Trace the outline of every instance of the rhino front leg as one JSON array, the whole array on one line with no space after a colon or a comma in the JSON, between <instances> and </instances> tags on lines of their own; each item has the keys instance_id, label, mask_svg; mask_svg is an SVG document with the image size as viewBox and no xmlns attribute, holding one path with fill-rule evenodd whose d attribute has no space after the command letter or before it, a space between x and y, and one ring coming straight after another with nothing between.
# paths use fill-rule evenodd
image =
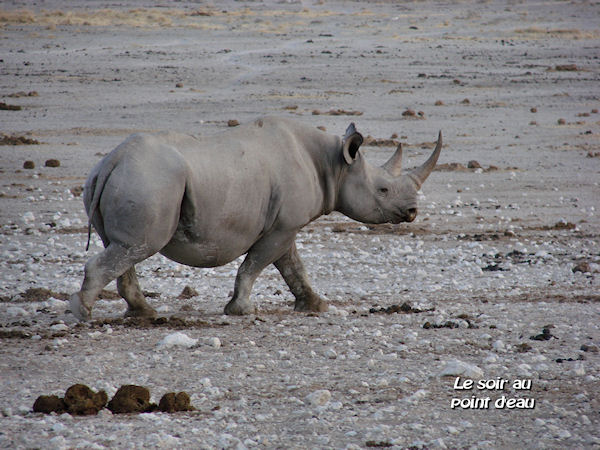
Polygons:
<instances>
[{"instance_id":1,"label":"rhino front leg","mask_svg":"<svg viewBox=\"0 0 600 450\"><path fill-rule=\"evenodd\" d=\"M274 232L264 236L250 248L245 259L239 267L236 277L233 296L225 308L225 314L232 315L241 315L254 314L256 309L250 298L250 294L255 280L265 267L272 263L281 257L283 252L292 244L296 233L282 232Z\"/></svg>"},{"instance_id":2,"label":"rhino front leg","mask_svg":"<svg viewBox=\"0 0 600 450\"><path fill-rule=\"evenodd\" d=\"M280 258L273 263L281 274L296 299L294 310L299 311L324 312L328 310L327 302L315 293L310 286L307 275L294 243L293 242L288 251Z\"/></svg>"}]
</instances>

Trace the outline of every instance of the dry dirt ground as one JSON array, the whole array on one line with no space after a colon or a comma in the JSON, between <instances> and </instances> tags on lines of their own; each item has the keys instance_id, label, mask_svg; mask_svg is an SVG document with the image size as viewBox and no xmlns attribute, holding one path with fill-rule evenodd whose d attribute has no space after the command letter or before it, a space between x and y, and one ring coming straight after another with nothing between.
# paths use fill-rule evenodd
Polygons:
<instances>
[{"instance_id":1,"label":"dry dirt ground","mask_svg":"<svg viewBox=\"0 0 600 450\"><path fill-rule=\"evenodd\" d=\"M14 0L0 5L0 132L4 133L0 150L0 447L5 448L442 448L600 448L600 220L600 90L600 5L587 1L481 2L226 1L222 2L75 2ZM419 218L412 224L367 226L334 214L310 224L298 236L298 246L316 290L330 300L331 311L320 315L292 313L292 297L273 267L264 271L252 292L260 311L253 317L222 316L240 260L213 270L192 269L156 256L138 266L141 283L163 319L156 321L123 321L125 303L116 297L114 282L96 305L92 324L77 324L67 307L66 295L79 289L86 258L102 249L96 236L87 254L81 187L93 164L133 131L176 130L202 135L226 130L230 120L245 122L262 115L290 116L341 135L351 121L377 145L362 147L367 159L382 164L393 150L391 136L405 144L407 167L421 164L441 128L446 138L439 165L422 189ZM155 402L167 391L188 391L195 412L112 415L106 408L94 417L32 413L33 401L41 394L62 394L76 382L107 392L109 399L124 383L146 386ZM488 380L487 389L459 389L470 380ZM195 290L189 298L179 295L187 285Z\"/></svg>"}]
</instances>

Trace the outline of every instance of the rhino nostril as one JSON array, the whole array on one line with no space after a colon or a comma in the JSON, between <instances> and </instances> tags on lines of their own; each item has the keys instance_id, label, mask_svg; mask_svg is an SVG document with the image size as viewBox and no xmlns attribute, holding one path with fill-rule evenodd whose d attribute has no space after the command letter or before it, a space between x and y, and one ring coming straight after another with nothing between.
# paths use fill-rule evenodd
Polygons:
<instances>
[{"instance_id":1,"label":"rhino nostril","mask_svg":"<svg viewBox=\"0 0 600 450\"><path fill-rule=\"evenodd\" d=\"M412 221L416 218L417 214L417 208L409 208L407 211L407 215L408 221Z\"/></svg>"}]
</instances>

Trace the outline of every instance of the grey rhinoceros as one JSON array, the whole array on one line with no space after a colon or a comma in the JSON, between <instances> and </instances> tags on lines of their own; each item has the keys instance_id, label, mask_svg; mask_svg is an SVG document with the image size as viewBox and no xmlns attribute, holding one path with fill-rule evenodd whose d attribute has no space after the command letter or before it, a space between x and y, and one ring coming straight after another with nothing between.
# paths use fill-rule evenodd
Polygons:
<instances>
[{"instance_id":1,"label":"grey rhinoceros","mask_svg":"<svg viewBox=\"0 0 600 450\"><path fill-rule=\"evenodd\" d=\"M412 222L417 214L417 191L436 165L442 145L441 131L435 150L422 166L402 174L400 145L392 157L381 168L370 165L358 151L364 139L352 123L342 138L292 120L279 118L265 118L212 136L200 137L176 133L134 134L103 158L91 171L84 188L84 204L89 217L88 242L92 223L106 249L87 261L81 290L70 297L70 309L79 320L89 320L94 302L103 288L116 277L118 291L128 304L128 316L154 316L156 311L145 301L133 266L158 252L174 261L194 267L213 267L223 265L246 253L236 275L233 296L225 307L225 314L249 314L256 310L249 297L255 279L267 265L274 263L295 297L295 311L327 311L327 303L312 290L295 245L295 236L302 227L323 215L338 211L365 224Z\"/></svg>"}]
</instances>

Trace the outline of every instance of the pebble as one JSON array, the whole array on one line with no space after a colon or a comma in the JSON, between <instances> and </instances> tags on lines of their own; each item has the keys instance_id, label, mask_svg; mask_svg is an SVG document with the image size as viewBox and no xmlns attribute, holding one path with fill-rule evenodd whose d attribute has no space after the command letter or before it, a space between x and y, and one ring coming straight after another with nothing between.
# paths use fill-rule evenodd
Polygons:
<instances>
[{"instance_id":1,"label":"pebble","mask_svg":"<svg viewBox=\"0 0 600 450\"><path fill-rule=\"evenodd\" d=\"M455 359L447 362L439 374L440 377L449 376L463 376L467 378L474 379L479 379L483 378L483 370L477 366L472 364L466 363L462 361Z\"/></svg>"},{"instance_id":2,"label":"pebble","mask_svg":"<svg viewBox=\"0 0 600 450\"><path fill-rule=\"evenodd\" d=\"M313 392L305 397L305 402L313 406L325 406L330 400L332 396L329 390L324 389L322 390L318 390Z\"/></svg>"},{"instance_id":3,"label":"pebble","mask_svg":"<svg viewBox=\"0 0 600 450\"><path fill-rule=\"evenodd\" d=\"M184 347L189 348L194 346L198 343L198 339L191 338L184 333L180 332L176 332L166 336L158 343L158 347L161 348Z\"/></svg>"}]
</instances>

